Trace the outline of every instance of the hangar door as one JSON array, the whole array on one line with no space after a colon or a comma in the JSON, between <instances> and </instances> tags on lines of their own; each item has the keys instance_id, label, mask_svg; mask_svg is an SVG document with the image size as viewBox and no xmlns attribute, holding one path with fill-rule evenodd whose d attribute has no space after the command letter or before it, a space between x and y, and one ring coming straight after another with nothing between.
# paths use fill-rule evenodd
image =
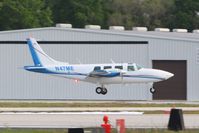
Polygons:
<instances>
[{"instance_id":1,"label":"hangar door","mask_svg":"<svg viewBox=\"0 0 199 133\"><path fill-rule=\"evenodd\" d=\"M156 89L156 93L153 95L153 99L156 100L186 100L186 92L187 94L186 87L187 80L186 77L186 69L187 71L186 65L186 61L184 60L177 61L169 60L153 60L153 68L158 69L165 70L170 72L174 74L174 77L171 78L165 81L154 83L154 88Z\"/></svg>"}]
</instances>

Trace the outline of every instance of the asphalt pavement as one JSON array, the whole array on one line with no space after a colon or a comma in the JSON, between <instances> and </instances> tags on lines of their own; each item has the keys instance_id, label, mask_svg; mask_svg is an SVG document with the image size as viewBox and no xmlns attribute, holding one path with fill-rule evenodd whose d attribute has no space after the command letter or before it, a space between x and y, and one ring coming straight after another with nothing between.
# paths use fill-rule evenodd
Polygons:
<instances>
[{"instance_id":1,"label":"asphalt pavement","mask_svg":"<svg viewBox=\"0 0 199 133\"><path fill-rule=\"evenodd\" d=\"M84 112L81 112L74 114L74 112L60 113L46 113L48 112L36 113L24 112L22 113L0 113L0 127L5 128L5 127L10 128L68 128L81 127L85 128L92 127L100 127L103 121L102 122L103 116L107 113L97 114L93 113L93 112L85 114ZM108 115L109 117L110 123L114 129L115 126L116 128L116 119L123 119L125 120L125 124L127 128L167 128L169 118L169 114L126 114L112 113L114 114L109 113ZM185 114L184 117L185 127L188 128L199 128L199 115L195 114Z\"/></svg>"}]
</instances>

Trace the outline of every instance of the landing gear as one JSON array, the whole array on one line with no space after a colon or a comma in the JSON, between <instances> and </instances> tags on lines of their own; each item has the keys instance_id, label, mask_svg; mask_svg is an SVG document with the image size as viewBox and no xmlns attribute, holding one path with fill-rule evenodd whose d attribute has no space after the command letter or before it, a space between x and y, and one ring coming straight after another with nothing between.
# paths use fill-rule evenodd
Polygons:
<instances>
[{"instance_id":1,"label":"landing gear","mask_svg":"<svg viewBox=\"0 0 199 133\"><path fill-rule=\"evenodd\" d=\"M100 92L104 95L108 94L107 93L107 89L106 88L102 88L102 92Z\"/></svg>"},{"instance_id":2,"label":"landing gear","mask_svg":"<svg viewBox=\"0 0 199 133\"><path fill-rule=\"evenodd\" d=\"M96 93L99 94L101 94L106 95L108 91L107 90L105 87L97 87L96 89Z\"/></svg>"},{"instance_id":3,"label":"landing gear","mask_svg":"<svg viewBox=\"0 0 199 133\"><path fill-rule=\"evenodd\" d=\"M97 87L96 89L96 93L99 94L101 94L102 90L102 88L101 87Z\"/></svg>"},{"instance_id":4,"label":"landing gear","mask_svg":"<svg viewBox=\"0 0 199 133\"><path fill-rule=\"evenodd\" d=\"M153 95L156 91L155 88L151 87L150 90L150 91Z\"/></svg>"},{"instance_id":5,"label":"landing gear","mask_svg":"<svg viewBox=\"0 0 199 133\"><path fill-rule=\"evenodd\" d=\"M150 91L151 94L153 95L156 91L156 90L153 86L154 83L152 82L153 83L149 83Z\"/></svg>"}]
</instances>

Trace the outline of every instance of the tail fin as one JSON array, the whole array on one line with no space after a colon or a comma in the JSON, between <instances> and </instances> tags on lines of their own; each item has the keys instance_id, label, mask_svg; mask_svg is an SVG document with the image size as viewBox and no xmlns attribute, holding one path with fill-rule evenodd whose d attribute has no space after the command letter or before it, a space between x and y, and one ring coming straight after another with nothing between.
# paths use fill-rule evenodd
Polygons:
<instances>
[{"instance_id":1,"label":"tail fin","mask_svg":"<svg viewBox=\"0 0 199 133\"><path fill-rule=\"evenodd\" d=\"M55 64L57 61L56 61L47 55L42 49L34 38L28 38L27 41L27 43L29 47L32 58L35 66L47 66Z\"/></svg>"}]
</instances>

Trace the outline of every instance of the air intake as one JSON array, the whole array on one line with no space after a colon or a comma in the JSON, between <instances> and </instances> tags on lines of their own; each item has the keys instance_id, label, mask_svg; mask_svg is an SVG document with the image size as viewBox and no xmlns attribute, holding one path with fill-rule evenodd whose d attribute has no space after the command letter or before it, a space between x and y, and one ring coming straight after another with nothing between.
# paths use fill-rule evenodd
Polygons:
<instances>
[{"instance_id":1,"label":"air intake","mask_svg":"<svg viewBox=\"0 0 199 133\"><path fill-rule=\"evenodd\" d=\"M193 29L193 33L199 33L199 29L195 29L194 31Z\"/></svg>"},{"instance_id":2,"label":"air intake","mask_svg":"<svg viewBox=\"0 0 199 133\"><path fill-rule=\"evenodd\" d=\"M148 31L147 27L132 27L132 30L135 31Z\"/></svg>"},{"instance_id":3,"label":"air intake","mask_svg":"<svg viewBox=\"0 0 199 133\"><path fill-rule=\"evenodd\" d=\"M109 30L115 30L124 31L125 30L124 26L109 26Z\"/></svg>"},{"instance_id":4,"label":"air intake","mask_svg":"<svg viewBox=\"0 0 199 133\"><path fill-rule=\"evenodd\" d=\"M171 30L167 28L155 28L154 32L155 31L160 32L169 32Z\"/></svg>"},{"instance_id":5,"label":"air intake","mask_svg":"<svg viewBox=\"0 0 199 133\"><path fill-rule=\"evenodd\" d=\"M176 32L183 33L187 33L189 31L186 29L174 29L171 31Z\"/></svg>"},{"instance_id":6,"label":"air intake","mask_svg":"<svg viewBox=\"0 0 199 133\"><path fill-rule=\"evenodd\" d=\"M72 24L69 24L59 23L55 25L57 26L55 27L62 28L72 28Z\"/></svg>"},{"instance_id":7,"label":"air intake","mask_svg":"<svg viewBox=\"0 0 199 133\"><path fill-rule=\"evenodd\" d=\"M85 29L90 29L97 30L101 29L101 26L99 25L85 25Z\"/></svg>"}]
</instances>

